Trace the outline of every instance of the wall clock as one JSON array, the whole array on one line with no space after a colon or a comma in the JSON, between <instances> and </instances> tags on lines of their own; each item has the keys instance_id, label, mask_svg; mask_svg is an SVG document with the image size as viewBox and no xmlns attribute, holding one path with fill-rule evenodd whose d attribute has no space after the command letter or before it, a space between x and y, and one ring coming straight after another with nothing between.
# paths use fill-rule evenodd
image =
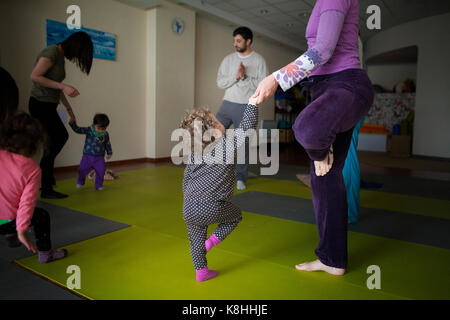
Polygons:
<instances>
[{"instance_id":1,"label":"wall clock","mask_svg":"<svg viewBox=\"0 0 450 320\"><path fill-rule=\"evenodd\" d=\"M172 23L172 30L175 34L180 35L183 33L184 29L184 22L179 18L175 18Z\"/></svg>"}]
</instances>

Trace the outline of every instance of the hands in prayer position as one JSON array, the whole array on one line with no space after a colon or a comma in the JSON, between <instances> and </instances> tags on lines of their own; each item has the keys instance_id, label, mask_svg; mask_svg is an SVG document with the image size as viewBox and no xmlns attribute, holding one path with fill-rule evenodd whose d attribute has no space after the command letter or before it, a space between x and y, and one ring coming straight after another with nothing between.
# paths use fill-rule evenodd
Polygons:
<instances>
[{"instance_id":1,"label":"hands in prayer position","mask_svg":"<svg viewBox=\"0 0 450 320\"><path fill-rule=\"evenodd\" d=\"M236 79L239 79L244 80L245 76L246 69L245 68L245 67L241 61L240 63L236 77Z\"/></svg>"}]
</instances>

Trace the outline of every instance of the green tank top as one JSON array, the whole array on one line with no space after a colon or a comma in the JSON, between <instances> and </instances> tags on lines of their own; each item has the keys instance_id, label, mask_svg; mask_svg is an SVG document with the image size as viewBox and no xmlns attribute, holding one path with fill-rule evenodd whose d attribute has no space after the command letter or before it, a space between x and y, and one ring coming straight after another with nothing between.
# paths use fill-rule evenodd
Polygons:
<instances>
[{"instance_id":1,"label":"green tank top","mask_svg":"<svg viewBox=\"0 0 450 320\"><path fill-rule=\"evenodd\" d=\"M44 49L38 56L35 62L35 66L41 57L45 57L50 59L53 63L53 65L47 72L44 76L47 78L58 82L62 82L65 78L65 62L64 58L59 51L56 45L51 45ZM59 103L60 99L61 90L45 87L37 83L33 82L31 92L31 96L39 101L55 103Z\"/></svg>"}]
</instances>

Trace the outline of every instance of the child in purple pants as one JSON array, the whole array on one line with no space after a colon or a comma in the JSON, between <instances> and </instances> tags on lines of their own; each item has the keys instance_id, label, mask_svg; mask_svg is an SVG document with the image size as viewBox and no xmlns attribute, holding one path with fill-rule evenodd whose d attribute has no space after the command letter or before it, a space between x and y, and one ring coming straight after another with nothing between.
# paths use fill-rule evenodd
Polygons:
<instances>
[{"instance_id":1,"label":"child in purple pants","mask_svg":"<svg viewBox=\"0 0 450 320\"><path fill-rule=\"evenodd\" d=\"M92 125L88 127L78 127L76 123L75 119L71 119L69 123L72 129L77 133L86 135L86 138L83 152L83 156L80 164L77 184L77 188L79 188L85 184L85 178L93 168L96 174L95 181L95 190L103 190L103 182L106 169L104 157L106 151L108 161L112 155L112 151L108 132L106 130L109 124L109 119L106 114L95 114Z\"/></svg>"}]
</instances>

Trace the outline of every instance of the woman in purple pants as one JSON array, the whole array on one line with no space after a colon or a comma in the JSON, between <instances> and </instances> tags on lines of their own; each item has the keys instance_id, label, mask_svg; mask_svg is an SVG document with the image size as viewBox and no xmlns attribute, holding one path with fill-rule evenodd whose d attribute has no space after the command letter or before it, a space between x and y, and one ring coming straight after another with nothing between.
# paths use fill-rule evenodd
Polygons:
<instances>
[{"instance_id":1,"label":"woman in purple pants","mask_svg":"<svg viewBox=\"0 0 450 320\"><path fill-rule=\"evenodd\" d=\"M359 6L357 0L317 0L308 23L306 31L308 50L293 62L265 78L259 85L254 95L258 104L266 100L274 94L278 85L285 91L301 81L311 89L312 102L300 113L293 126L296 139L305 149L311 160L311 179L312 197L320 240L316 250L317 260L296 265L297 270L312 271L324 271L336 275L343 275L347 267L347 203L342 171L351 140L353 128L368 111L373 101L373 91L371 82L361 67L358 52Z\"/></svg>"}]
</instances>

